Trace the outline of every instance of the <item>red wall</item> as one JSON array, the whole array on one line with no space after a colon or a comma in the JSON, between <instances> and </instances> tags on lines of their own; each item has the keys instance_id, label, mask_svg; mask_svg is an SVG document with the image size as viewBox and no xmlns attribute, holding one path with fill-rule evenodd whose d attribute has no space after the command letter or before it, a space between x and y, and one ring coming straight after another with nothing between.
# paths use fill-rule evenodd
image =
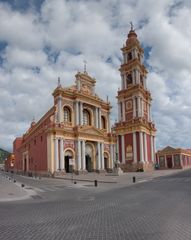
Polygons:
<instances>
[{"instance_id":1,"label":"red wall","mask_svg":"<svg viewBox=\"0 0 191 240\"><path fill-rule=\"evenodd\" d=\"M124 136L125 148L125 156L126 154L126 148L129 144L130 145L133 147L133 133L129 133L131 134L127 134ZM133 160L134 159L130 160L127 162L131 161L132 163Z\"/></svg>"}]
</instances>

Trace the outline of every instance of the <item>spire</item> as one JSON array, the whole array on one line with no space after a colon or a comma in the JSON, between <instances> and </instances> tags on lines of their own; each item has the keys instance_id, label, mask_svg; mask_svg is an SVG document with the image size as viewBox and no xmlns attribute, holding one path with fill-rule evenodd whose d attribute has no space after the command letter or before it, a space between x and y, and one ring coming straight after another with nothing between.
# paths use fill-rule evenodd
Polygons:
<instances>
[{"instance_id":1,"label":"spire","mask_svg":"<svg viewBox=\"0 0 191 240\"><path fill-rule=\"evenodd\" d=\"M87 74L87 68L86 70L87 66L87 61L86 60L82 61L84 62L84 73Z\"/></svg>"},{"instance_id":2,"label":"spire","mask_svg":"<svg viewBox=\"0 0 191 240\"><path fill-rule=\"evenodd\" d=\"M61 87L60 77L58 77L58 87Z\"/></svg>"}]
</instances>

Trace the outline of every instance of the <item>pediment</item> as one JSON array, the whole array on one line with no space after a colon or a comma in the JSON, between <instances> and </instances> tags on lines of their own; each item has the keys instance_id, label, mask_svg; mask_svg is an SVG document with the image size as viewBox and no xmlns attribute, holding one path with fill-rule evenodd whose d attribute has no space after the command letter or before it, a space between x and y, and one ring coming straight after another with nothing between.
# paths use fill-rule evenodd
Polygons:
<instances>
[{"instance_id":1,"label":"pediment","mask_svg":"<svg viewBox=\"0 0 191 240\"><path fill-rule=\"evenodd\" d=\"M167 152L171 152L176 150L176 149L170 146L168 146L163 149L162 150L162 151Z\"/></svg>"},{"instance_id":2,"label":"pediment","mask_svg":"<svg viewBox=\"0 0 191 240\"><path fill-rule=\"evenodd\" d=\"M97 136L102 137L104 137L104 133L103 131L96 128L92 126L83 126L79 128L78 131L79 133L83 133L84 134Z\"/></svg>"}]
</instances>

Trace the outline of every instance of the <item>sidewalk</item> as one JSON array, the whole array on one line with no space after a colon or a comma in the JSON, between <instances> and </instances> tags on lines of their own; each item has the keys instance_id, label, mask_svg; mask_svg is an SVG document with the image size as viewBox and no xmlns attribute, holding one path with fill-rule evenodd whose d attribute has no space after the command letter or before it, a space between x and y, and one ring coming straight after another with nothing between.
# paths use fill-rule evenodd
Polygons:
<instances>
[{"instance_id":1,"label":"sidewalk","mask_svg":"<svg viewBox=\"0 0 191 240\"><path fill-rule=\"evenodd\" d=\"M55 177L57 179L62 179L69 180L73 179L74 181L89 182L93 182L96 180L101 183L114 183L118 185L123 185L132 183L133 176L134 177L135 177L137 182L138 181L149 180L159 177L171 175L183 171L183 170L178 169L176 170L159 170L148 172L133 172L123 173L119 175L115 174L103 173L99 174L97 173L93 173L77 175L69 173L63 176Z\"/></svg>"},{"instance_id":2,"label":"sidewalk","mask_svg":"<svg viewBox=\"0 0 191 240\"><path fill-rule=\"evenodd\" d=\"M0 202L14 201L27 199L31 197L30 196L35 194L34 191L30 190L31 189L26 189L22 188L20 183L15 182L14 184L13 179L9 180L9 178L4 175L5 174L0 173Z\"/></svg>"}]
</instances>

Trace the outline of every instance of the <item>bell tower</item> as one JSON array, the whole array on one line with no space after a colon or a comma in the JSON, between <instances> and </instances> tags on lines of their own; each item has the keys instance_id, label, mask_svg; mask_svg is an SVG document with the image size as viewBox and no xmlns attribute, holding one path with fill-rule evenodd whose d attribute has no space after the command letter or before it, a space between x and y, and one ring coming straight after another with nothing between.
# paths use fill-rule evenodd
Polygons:
<instances>
[{"instance_id":1,"label":"bell tower","mask_svg":"<svg viewBox=\"0 0 191 240\"><path fill-rule=\"evenodd\" d=\"M131 23L131 30L129 31L125 45L121 49L123 57L122 63L119 70L121 75L121 87L118 91L117 97L118 101L118 121L115 125L115 131L117 136L118 160L121 166L124 171L135 171L140 168L146 170L152 168L155 161L155 137L156 129L151 117L151 100L152 102L151 94L147 88L146 75L147 77L147 71L143 63L144 51L141 47L135 31Z\"/></svg>"}]
</instances>

